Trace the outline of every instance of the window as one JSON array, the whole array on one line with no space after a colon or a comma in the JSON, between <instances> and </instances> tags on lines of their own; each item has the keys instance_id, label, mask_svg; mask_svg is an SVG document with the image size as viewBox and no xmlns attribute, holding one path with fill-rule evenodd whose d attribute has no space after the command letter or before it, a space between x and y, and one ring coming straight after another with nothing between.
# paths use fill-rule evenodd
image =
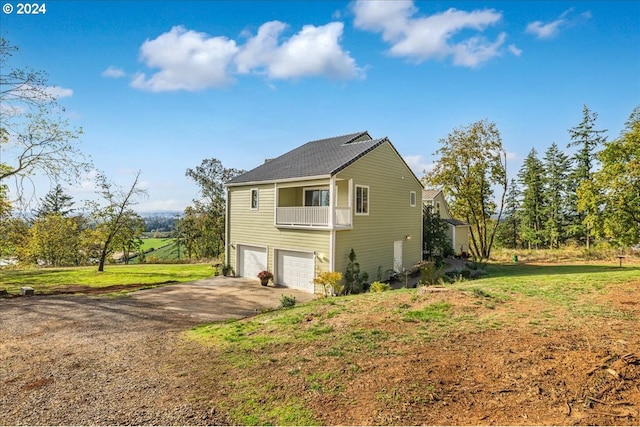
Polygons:
<instances>
[{"instance_id":1,"label":"window","mask_svg":"<svg viewBox=\"0 0 640 427\"><path fill-rule=\"evenodd\" d=\"M440 202L436 202L436 212L439 216L440 212Z\"/></svg>"},{"instance_id":2,"label":"window","mask_svg":"<svg viewBox=\"0 0 640 427\"><path fill-rule=\"evenodd\" d=\"M369 187L356 185L356 214L367 215L369 214Z\"/></svg>"},{"instance_id":3,"label":"window","mask_svg":"<svg viewBox=\"0 0 640 427\"><path fill-rule=\"evenodd\" d=\"M305 195L304 206L330 206L329 189L313 189L311 190L305 190Z\"/></svg>"},{"instance_id":4,"label":"window","mask_svg":"<svg viewBox=\"0 0 640 427\"><path fill-rule=\"evenodd\" d=\"M259 192L257 188L255 189L251 189L251 209L254 210L258 210L259 202Z\"/></svg>"},{"instance_id":5,"label":"window","mask_svg":"<svg viewBox=\"0 0 640 427\"><path fill-rule=\"evenodd\" d=\"M415 191L411 191L410 194L410 205L411 207L415 207L416 205L416 193Z\"/></svg>"}]
</instances>

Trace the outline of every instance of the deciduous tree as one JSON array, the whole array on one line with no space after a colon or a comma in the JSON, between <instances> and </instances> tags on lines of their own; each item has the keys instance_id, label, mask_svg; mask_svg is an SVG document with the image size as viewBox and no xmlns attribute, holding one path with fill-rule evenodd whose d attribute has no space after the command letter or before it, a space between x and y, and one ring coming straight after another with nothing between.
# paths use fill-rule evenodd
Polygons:
<instances>
[{"instance_id":1,"label":"deciduous tree","mask_svg":"<svg viewBox=\"0 0 640 427\"><path fill-rule=\"evenodd\" d=\"M434 153L440 156L433 171L425 176L426 185L443 189L450 199L450 207L455 216L463 219L471 225L471 247L474 255L481 260L489 259L498 224L501 217L507 185L506 166L506 153L503 148L500 134L495 124L486 120L482 120L465 127L457 128L446 137L440 140L441 147ZM495 203L493 187L501 188L500 203ZM498 221L491 220L494 215Z\"/></svg>"},{"instance_id":2,"label":"deciduous tree","mask_svg":"<svg viewBox=\"0 0 640 427\"><path fill-rule=\"evenodd\" d=\"M0 105L2 117L0 124L0 183L5 183L10 178L14 180L17 199L24 195L24 183L39 174L47 175L54 183L64 179L73 180L89 168L90 162L80 151L77 145L77 141L82 133L82 129L69 126L69 121L61 117L64 111L53 94L45 73L27 68L14 68L10 63L11 57L19 49L12 45L4 38L0 38Z\"/></svg>"},{"instance_id":3,"label":"deciduous tree","mask_svg":"<svg viewBox=\"0 0 640 427\"><path fill-rule=\"evenodd\" d=\"M603 235L619 245L633 245L640 242L640 106L637 106L630 116L621 134L616 140L605 143L604 148L596 155L601 165L601 169L594 173L593 189L579 193L579 201L584 204L585 211L589 203L593 203L591 194L598 194L603 220L597 223Z\"/></svg>"},{"instance_id":4,"label":"deciduous tree","mask_svg":"<svg viewBox=\"0 0 640 427\"><path fill-rule=\"evenodd\" d=\"M122 188L109 181L105 175L101 173L96 176L97 193L105 203L104 205L94 201L88 202L91 218L96 225L95 228L99 237L100 244L99 263L98 271L104 271L104 266L108 256L112 254L119 245L115 244L120 240L118 236L126 231L126 225L132 223L137 215L131 208L138 202L137 198L146 195L146 191L138 187L138 183L140 176L140 171L138 171L131 186L127 189Z\"/></svg>"},{"instance_id":5,"label":"deciduous tree","mask_svg":"<svg viewBox=\"0 0 640 427\"><path fill-rule=\"evenodd\" d=\"M201 164L194 169L187 169L186 176L192 179L200 188L201 199L194 201L194 207L191 213L195 215L190 219L195 221L189 227L196 225L199 229L197 246L199 247L199 257L217 257L222 253L224 246L226 195L224 183L245 171L232 168L225 168L219 160L213 158L203 160Z\"/></svg>"}]
</instances>

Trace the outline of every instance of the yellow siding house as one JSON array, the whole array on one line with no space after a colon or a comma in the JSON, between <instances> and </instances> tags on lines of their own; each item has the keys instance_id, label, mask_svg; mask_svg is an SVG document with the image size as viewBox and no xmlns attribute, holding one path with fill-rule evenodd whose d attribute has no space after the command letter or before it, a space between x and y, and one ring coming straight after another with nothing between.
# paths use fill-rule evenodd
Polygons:
<instances>
[{"instance_id":1,"label":"yellow siding house","mask_svg":"<svg viewBox=\"0 0 640 427\"><path fill-rule=\"evenodd\" d=\"M374 139L366 131L309 142L227 182L226 260L237 276L256 278L259 271L266 270L273 272L275 284L315 292L319 291L312 280L319 271L336 271L344 274L351 249L355 251L362 272L367 272L371 281L376 280L380 271L386 279L391 271L400 272L421 261L422 223L421 183L404 161L388 138Z\"/></svg>"}]
</instances>

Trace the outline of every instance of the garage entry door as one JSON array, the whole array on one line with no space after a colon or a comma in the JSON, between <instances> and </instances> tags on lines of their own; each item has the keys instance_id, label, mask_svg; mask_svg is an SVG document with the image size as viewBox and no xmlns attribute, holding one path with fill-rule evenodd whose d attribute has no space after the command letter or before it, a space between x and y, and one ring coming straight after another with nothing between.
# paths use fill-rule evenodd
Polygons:
<instances>
[{"instance_id":1,"label":"garage entry door","mask_svg":"<svg viewBox=\"0 0 640 427\"><path fill-rule=\"evenodd\" d=\"M266 248L255 247L246 245L239 245L239 263L238 261L239 270L238 275L242 277L255 278L257 279L257 275L260 271L267 270L267 252Z\"/></svg>"},{"instance_id":2,"label":"garage entry door","mask_svg":"<svg viewBox=\"0 0 640 427\"><path fill-rule=\"evenodd\" d=\"M313 279L314 277L314 257L313 253L309 253L293 251L277 250L277 283L289 287L304 290L313 293L314 289Z\"/></svg>"}]
</instances>

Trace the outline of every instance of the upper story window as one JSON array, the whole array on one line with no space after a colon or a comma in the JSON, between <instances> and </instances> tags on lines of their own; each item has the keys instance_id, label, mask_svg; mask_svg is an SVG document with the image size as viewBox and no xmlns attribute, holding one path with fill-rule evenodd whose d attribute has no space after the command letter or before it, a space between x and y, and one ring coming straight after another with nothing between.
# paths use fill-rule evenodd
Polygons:
<instances>
[{"instance_id":1,"label":"upper story window","mask_svg":"<svg viewBox=\"0 0 640 427\"><path fill-rule=\"evenodd\" d=\"M436 202L436 206L435 210L438 215L439 215L441 210L440 203L441 202Z\"/></svg>"},{"instance_id":2,"label":"upper story window","mask_svg":"<svg viewBox=\"0 0 640 427\"><path fill-rule=\"evenodd\" d=\"M258 210L259 204L259 192L257 188L253 188L255 189L251 189L251 209L254 210Z\"/></svg>"},{"instance_id":3,"label":"upper story window","mask_svg":"<svg viewBox=\"0 0 640 427\"><path fill-rule=\"evenodd\" d=\"M329 189L308 189L304 191L305 196L304 205L307 206L330 206Z\"/></svg>"},{"instance_id":4,"label":"upper story window","mask_svg":"<svg viewBox=\"0 0 640 427\"><path fill-rule=\"evenodd\" d=\"M415 207L416 205L416 193L415 191L411 191L410 194L410 207Z\"/></svg>"},{"instance_id":5,"label":"upper story window","mask_svg":"<svg viewBox=\"0 0 640 427\"><path fill-rule=\"evenodd\" d=\"M355 205L356 211L355 209L356 214L367 215L369 214L369 186L362 186L356 185L355 189L356 191L356 201Z\"/></svg>"}]
</instances>

